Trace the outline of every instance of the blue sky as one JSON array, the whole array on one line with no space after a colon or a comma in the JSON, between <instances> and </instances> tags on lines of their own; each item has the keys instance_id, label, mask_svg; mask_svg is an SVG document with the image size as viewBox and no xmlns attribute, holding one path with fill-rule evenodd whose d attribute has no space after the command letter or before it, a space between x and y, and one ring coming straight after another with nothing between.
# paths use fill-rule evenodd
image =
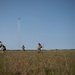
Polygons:
<instances>
[{"instance_id":1,"label":"blue sky","mask_svg":"<svg viewBox=\"0 0 75 75\"><path fill-rule=\"evenodd\" d=\"M18 49L24 44L26 47L26 49L35 49L37 48L37 44L40 43L43 45L44 45L44 49L68 49L75 48L75 0L0 0L0 39L7 48L8 49ZM20 24L20 29L18 29L18 24L19 26ZM20 20L17 19L20 17ZM19 21L19 24L18 23Z\"/></svg>"}]
</instances>

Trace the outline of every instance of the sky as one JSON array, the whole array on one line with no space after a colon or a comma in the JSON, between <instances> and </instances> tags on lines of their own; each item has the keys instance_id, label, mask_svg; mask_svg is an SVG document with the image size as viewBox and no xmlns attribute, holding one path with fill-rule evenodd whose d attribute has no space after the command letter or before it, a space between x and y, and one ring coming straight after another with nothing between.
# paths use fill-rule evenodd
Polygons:
<instances>
[{"instance_id":1,"label":"sky","mask_svg":"<svg viewBox=\"0 0 75 75\"><path fill-rule=\"evenodd\" d=\"M39 44L40 42L43 46L43 49L49 50L50 49L75 49L75 0L0 0L0 39L6 47L8 49L12 49L10 50L17 49L21 49L22 45L25 45L25 48L28 49L37 49L38 42Z\"/></svg>"}]
</instances>

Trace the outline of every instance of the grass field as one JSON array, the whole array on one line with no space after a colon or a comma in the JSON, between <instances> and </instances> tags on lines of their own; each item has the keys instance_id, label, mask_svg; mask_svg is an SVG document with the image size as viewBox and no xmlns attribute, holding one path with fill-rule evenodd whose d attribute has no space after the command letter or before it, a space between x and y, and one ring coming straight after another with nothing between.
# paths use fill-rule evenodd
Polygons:
<instances>
[{"instance_id":1,"label":"grass field","mask_svg":"<svg viewBox=\"0 0 75 75\"><path fill-rule=\"evenodd\" d=\"M43 51L40 53L39 53L36 51L5 51L5 53L1 53L1 50L0 53L0 75L75 75L75 50L51 50L49 51Z\"/></svg>"}]
</instances>

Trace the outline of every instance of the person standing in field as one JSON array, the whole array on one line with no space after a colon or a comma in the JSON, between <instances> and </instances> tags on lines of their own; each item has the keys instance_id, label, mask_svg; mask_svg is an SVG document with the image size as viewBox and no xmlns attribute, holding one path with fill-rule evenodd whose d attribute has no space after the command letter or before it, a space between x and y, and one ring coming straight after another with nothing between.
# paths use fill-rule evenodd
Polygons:
<instances>
[{"instance_id":1,"label":"person standing in field","mask_svg":"<svg viewBox=\"0 0 75 75\"><path fill-rule=\"evenodd\" d=\"M1 41L0 42L0 51L1 49L3 54L4 52L6 49L7 48L3 45Z\"/></svg>"},{"instance_id":2,"label":"person standing in field","mask_svg":"<svg viewBox=\"0 0 75 75\"><path fill-rule=\"evenodd\" d=\"M42 46L39 42L38 44L38 48L37 46L38 52L39 54L41 51Z\"/></svg>"},{"instance_id":3,"label":"person standing in field","mask_svg":"<svg viewBox=\"0 0 75 75\"><path fill-rule=\"evenodd\" d=\"M25 47L26 46L22 45L22 50L25 51Z\"/></svg>"}]
</instances>

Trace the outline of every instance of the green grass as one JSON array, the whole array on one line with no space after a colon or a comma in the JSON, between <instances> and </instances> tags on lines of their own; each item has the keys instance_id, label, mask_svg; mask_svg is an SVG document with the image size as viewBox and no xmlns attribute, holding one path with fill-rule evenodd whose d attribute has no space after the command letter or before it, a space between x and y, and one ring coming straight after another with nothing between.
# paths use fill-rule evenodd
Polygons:
<instances>
[{"instance_id":1,"label":"green grass","mask_svg":"<svg viewBox=\"0 0 75 75\"><path fill-rule=\"evenodd\" d=\"M49 51L43 51L40 53L39 53L36 51L5 51L5 53L1 53L1 50L0 53L0 75L74 75L75 73L75 50L53 50Z\"/></svg>"}]
</instances>

